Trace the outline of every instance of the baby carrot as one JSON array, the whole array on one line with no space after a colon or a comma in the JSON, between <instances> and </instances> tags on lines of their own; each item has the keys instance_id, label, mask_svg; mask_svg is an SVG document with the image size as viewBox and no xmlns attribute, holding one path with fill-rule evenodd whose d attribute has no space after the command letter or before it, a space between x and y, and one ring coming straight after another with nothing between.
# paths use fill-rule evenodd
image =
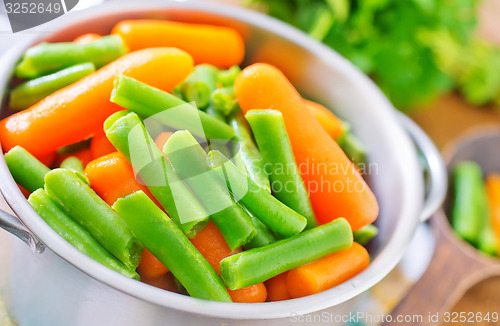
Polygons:
<instances>
[{"instance_id":1,"label":"baby carrot","mask_svg":"<svg viewBox=\"0 0 500 326\"><path fill-rule=\"evenodd\" d=\"M295 158L310 196L315 215L319 223L323 224L340 217L345 217L350 223L354 231L371 223L377 218L379 209L377 201L374 195L353 165L333 139L326 133L305 105L303 99L283 74L275 68L266 64L255 64L243 70L236 80L234 85L235 93L243 112L253 109L267 109L271 108L282 113Z\"/></svg>"},{"instance_id":2,"label":"baby carrot","mask_svg":"<svg viewBox=\"0 0 500 326\"><path fill-rule=\"evenodd\" d=\"M237 253L242 252L240 248L235 249L234 251L230 249L222 234L217 228L213 222L209 222L208 226L198 233L195 238L190 240L192 243L205 258L215 270L220 275L220 262L225 258ZM266 290L262 283L237 290L230 290L228 291L234 302L264 302L266 298Z\"/></svg>"},{"instance_id":3,"label":"baby carrot","mask_svg":"<svg viewBox=\"0 0 500 326\"><path fill-rule=\"evenodd\" d=\"M155 48L135 52L125 55L101 69L86 77L58 91L26 110L15 114L0 121L0 140L6 152L16 145L20 145L36 156L49 153L63 146L75 143L89 138L102 128L104 120L113 113L121 108L109 101L114 81L116 76L123 73L161 89L168 91L187 77L193 68L192 58L186 53L180 50L171 48ZM168 71L168 74L157 73L160 71Z\"/></svg>"},{"instance_id":4,"label":"baby carrot","mask_svg":"<svg viewBox=\"0 0 500 326\"><path fill-rule=\"evenodd\" d=\"M130 48L131 51L153 47L176 47L185 51L191 54L196 64L205 63L211 64L220 67L229 67L234 65L238 65L242 62L244 55L244 43L242 37L234 30L230 28L210 25L192 24L170 21L148 20L127 20L119 23L114 27L112 33L121 35L125 42Z\"/></svg>"},{"instance_id":5,"label":"baby carrot","mask_svg":"<svg viewBox=\"0 0 500 326\"><path fill-rule=\"evenodd\" d=\"M101 35L94 33L87 33L79 36L73 40L73 43L82 44L87 44L96 41L102 37Z\"/></svg>"},{"instance_id":6,"label":"baby carrot","mask_svg":"<svg viewBox=\"0 0 500 326\"><path fill-rule=\"evenodd\" d=\"M491 218L491 223L495 231L498 248L498 252L500 252L500 174L495 173L488 176L486 180L486 188L490 210Z\"/></svg>"},{"instance_id":7,"label":"baby carrot","mask_svg":"<svg viewBox=\"0 0 500 326\"><path fill-rule=\"evenodd\" d=\"M162 263L150 252L146 249L144 249L141 261L137 268L137 271L141 277L149 279L156 279L160 277L169 272L168 268Z\"/></svg>"},{"instance_id":8,"label":"baby carrot","mask_svg":"<svg viewBox=\"0 0 500 326\"><path fill-rule=\"evenodd\" d=\"M370 258L368 253L365 248L357 243L353 243L352 247L338 252L333 253L309 264L301 266L288 272L287 279L287 287L290 294L293 298L297 298L314 294L324 291L340 284L350 279L365 269L369 264Z\"/></svg>"},{"instance_id":9,"label":"baby carrot","mask_svg":"<svg viewBox=\"0 0 500 326\"><path fill-rule=\"evenodd\" d=\"M105 132L101 129L99 132L95 134L90 143L90 150L92 155L92 159L96 159L108 154L112 153L116 151L115 147L110 143L106 136Z\"/></svg>"},{"instance_id":10,"label":"baby carrot","mask_svg":"<svg viewBox=\"0 0 500 326\"><path fill-rule=\"evenodd\" d=\"M274 277L266 281L265 285L267 289L268 296L267 301L280 301L292 299L287 287L287 276L288 272L285 272Z\"/></svg>"},{"instance_id":11,"label":"baby carrot","mask_svg":"<svg viewBox=\"0 0 500 326\"><path fill-rule=\"evenodd\" d=\"M5 154L5 160L11 174L16 182L28 191L31 192L44 187L44 176L51 170L23 148L17 145Z\"/></svg>"},{"instance_id":12,"label":"baby carrot","mask_svg":"<svg viewBox=\"0 0 500 326\"><path fill-rule=\"evenodd\" d=\"M314 116L321 125L326 132L334 139L338 138L342 135L344 131L343 124L342 120L336 117L334 113L327 108L320 104L309 100L305 100L305 104L308 109L312 112Z\"/></svg>"}]
</instances>

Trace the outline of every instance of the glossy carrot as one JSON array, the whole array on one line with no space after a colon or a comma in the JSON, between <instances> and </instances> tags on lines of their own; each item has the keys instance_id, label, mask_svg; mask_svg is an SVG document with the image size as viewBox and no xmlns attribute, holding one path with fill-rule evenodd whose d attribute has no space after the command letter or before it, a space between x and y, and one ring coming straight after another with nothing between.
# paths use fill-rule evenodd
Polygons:
<instances>
[{"instance_id":1,"label":"glossy carrot","mask_svg":"<svg viewBox=\"0 0 500 326\"><path fill-rule=\"evenodd\" d=\"M488 176L486 180L486 188L490 210L491 218L493 227L495 231L496 236L498 245L498 252L500 252L500 174L495 173Z\"/></svg>"},{"instance_id":2,"label":"glossy carrot","mask_svg":"<svg viewBox=\"0 0 500 326\"><path fill-rule=\"evenodd\" d=\"M324 106L318 103L309 100L305 100L306 107L311 111L316 119L330 136L335 139L339 138L344 132L342 120L339 119L334 113Z\"/></svg>"},{"instance_id":3,"label":"glossy carrot","mask_svg":"<svg viewBox=\"0 0 500 326\"><path fill-rule=\"evenodd\" d=\"M172 132L161 132L155 139L155 143L162 152L165 145L168 140L173 134Z\"/></svg>"},{"instance_id":4,"label":"glossy carrot","mask_svg":"<svg viewBox=\"0 0 500 326\"><path fill-rule=\"evenodd\" d=\"M309 264L297 268L288 272L287 279L287 287L290 294L293 298L297 298L314 294L324 291L340 284L350 279L365 269L369 264L369 255L365 248L357 243L353 243L352 247L329 255Z\"/></svg>"},{"instance_id":5,"label":"glossy carrot","mask_svg":"<svg viewBox=\"0 0 500 326\"><path fill-rule=\"evenodd\" d=\"M241 35L233 29L225 27L209 25L193 24L169 21L149 20L127 20L121 22L114 27L112 33L121 35L125 42L129 47L131 51L153 47L176 47L185 51L191 54L196 64L206 63L221 67L228 67L241 64L244 56L244 43Z\"/></svg>"},{"instance_id":6,"label":"glossy carrot","mask_svg":"<svg viewBox=\"0 0 500 326\"><path fill-rule=\"evenodd\" d=\"M266 281L265 285L267 289L267 295L268 293L267 301L280 301L292 299L287 287L287 276L288 272L285 272L274 277Z\"/></svg>"},{"instance_id":7,"label":"glossy carrot","mask_svg":"<svg viewBox=\"0 0 500 326\"><path fill-rule=\"evenodd\" d=\"M345 216L354 231L366 225L370 224L377 218L379 209L375 196L356 169L333 139L323 129L312 113L307 108L303 99L283 74L278 69L266 64L255 64L243 70L237 78L234 85L235 93L243 112L253 109L273 109L282 112L286 128L289 135L293 151L303 179L308 190L316 217L320 224L324 224L337 218Z\"/></svg>"},{"instance_id":8,"label":"glossy carrot","mask_svg":"<svg viewBox=\"0 0 500 326\"><path fill-rule=\"evenodd\" d=\"M73 40L74 43L83 44L85 44L93 42L101 38L102 36L98 34L94 33L87 33L79 36Z\"/></svg>"},{"instance_id":9,"label":"glossy carrot","mask_svg":"<svg viewBox=\"0 0 500 326\"><path fill-rule=\"evenodd\" d=\"M164 265L150 252L146 249L144 249L141 261L137 269L137 271L142 278L152 279L156 279L164 275L169 272L168 268Z\"/></svg>"},{"instance_id":10,"label":"glossy carrot","mask_svg":"<svg viewBox=\"0 0 500 326\"><path fill-rule=\"evenodd\" d=\"M240 247L232 251L229 247L223 236L211 220L206 227L196 235L196 237L190 240L193 244L215 270L220 275L220 261L234 254L241 252ZM234 302L265 302L267 295L266 287L261 283L237 290L228 290L229 293Z\"/></svg>"},{"instance_id":11,"label":"glossy carrot","mask_svg":"<svg viewBox=\"0 0 500 326\"><path fill-rule=\"evenodd\" d=\"M103 130L97 133L92 139L90 143L90 150L92 155L92 159L96 159L103 156L111 153L116 152L116 150L114 146L110 143L106 136L106 135Z\"/></svg>"},{"instance_id":12,"label":"glossy carrot","mask_svg":"<svg viewBox=\"0 0 500 326\"><path fill-rule=\"evenodd\" d=\"M101 129L106 118L122 108L109 101L116 76L121 74L125 74L162 90L169 91L187 77L193 68L192 58L186 53L178 49L170 48L152 48L127 54L79 81L56 92L28 109L0 121L0 139L5 152L15 146L20 145L36 156L49 153L63 146L75 143L89 138ZM158 73L167 70L168 74Z\"/></svg>"}]
</instances>

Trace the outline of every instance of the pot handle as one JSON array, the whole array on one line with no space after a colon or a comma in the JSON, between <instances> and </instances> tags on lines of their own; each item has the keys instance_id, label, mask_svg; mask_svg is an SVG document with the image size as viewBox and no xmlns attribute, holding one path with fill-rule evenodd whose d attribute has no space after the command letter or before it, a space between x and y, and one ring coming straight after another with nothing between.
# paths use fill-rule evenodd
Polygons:
<instances>
[{"instance_id":1,"label":"pot handle","mask_svg":"<svg viewBox=\"0 0 500 326\"><path fill-rule=\"evenodd\" d=\"M409 135L417 150L420 159L425 180L425 199L420 218L422 222L428 220L437 210L442 204L446 195L448 183L447 169L442 159L439 151L433 142L419 126L409 118L401 112L397 112L398 118L401 124Z\"/></svg>"},{"instance_id":2,"label":"pot handle","mask_svg":"<svg viewBox=\"0 0 500 326\"><path fill-rule=\"evenodd\" d=\"M17 237L28 245L34 253L38 254L42 253L45 249L44 244L35 237L24 225L21 221L12 215L0 209L0 227L10 233Z\"/></svg>"}]
</instances>

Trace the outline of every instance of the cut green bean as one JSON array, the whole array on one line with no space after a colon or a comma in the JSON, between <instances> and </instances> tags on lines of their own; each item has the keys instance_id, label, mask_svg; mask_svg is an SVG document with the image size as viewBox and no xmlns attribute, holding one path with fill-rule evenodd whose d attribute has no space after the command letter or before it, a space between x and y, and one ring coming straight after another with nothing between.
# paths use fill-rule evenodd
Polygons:
<instances>
[{"instance_id":1,"label":"cut green bean","mask_svg":"<svg viewBox=\"0 0 500 326\"><path fill-rule=\"evenodd\" d=\"M477 201L478 193L481 193L482 172L480 168L476 163L470 162L461 162L454 167L453 174L454 201L451 214L451 222L454 230L461 238L475 246L479 244L480 235L482 227L482 222L484 219L481 215L482 213Z\"/></svg>"},{"instance_id":2,"label":"cut green bean","mask_svg":"<svg viewBox=\"0 0 500 326\"><path fill-rule=\"evenodd\" d=\"M56 72L52 74L28 81L13 89L10 94L9 107L14 110L23 110L37 103L49 95L79 80L95 71L95 67L93 63L85 63L73 66Z\"/></svg>"},{"instance_id":3,"label":"cut green bean","mask_svg":"<svg viewBox=\"0 0 500 326\"><path fill-rule=\"evenodd\" d=\"M236 78L241 71L241 68L238 66L233 66L226 70L219 71L217 78L217 81L224 87L229 87L233 86Z\"/></svg>"},{"instance_id":4,"label":"cut green bean","mask_svg":"<svg viewBox=\"0 0 500 326\"><path fill-rule=\"evenodd\" d=\"M366 162L366 150L364 145L350 132L340 137L343 139L339 141L340 146L348 158L356 165L362 164Z\"/></svg>"},{"instance_id":5,"label":"cut green bean","mask_svg":"<svg viewBox=\"0 0 500 326\"><path fill-rule=\"evenodd\" d=\"M193 72L180 86L180 91L184 99L189 102L195 102L199 109L205 109L210 103L212 93L217 87L217 78L218 70L215 66L207 64L196 65Z\"/></svg>"},{"instance_id":6,"label":"cut green bean","mask_svg":"<svg viewBox=\"0 0 500 326\"><path fill-rule=\"evenodd\" d=\"M378 229L375 225L371 224L369 224L353 233L354 239L354 241L361 245L365 245L378 234Z\"/></svg>"},{"instance_id":7,"label":"cut green bean","mask_svg":"<svg viewBox=\"0 0 500 326\"><path fill-rule=\"evenodd\" d=\"M30 192L31 192L44 187L44 176L51 170L23 148L19 146L14 146L5 156L5 160L11 174L16 182Z\"/></svg>"},{"instance_id":8,"label":"cut green bean","mask_svg":"<svg viewBox=\"0 0 500 326\"><path fill-rule=\"evenodd\" d=\"M232 301L222 281L213 268L199 252L178 227L162 210L158 208L144 192L140 191L119 200L112 206L126 222L148 250L165 265L186 289L192 297L209 300L228 302Z\"/></svg>"},{"instance_id":9,"label":"cut green bean","mask_svg":"<svg viewBox=\"0 0 500 326\"><path fill-rule=\"evenodd\" d=\"M140 279L139 275L133 270L127 268L106 250L82 227L65 213L58 204L49 197L43 189L39 189L30 195L28 201L33 208L49 226L66 240L79 250L104 265L128 277L138 280Z\"/></svg>"},{"instance_id":10,"label":"cut green bean","mask_svg":"<svg viewBox=\"0 0 500 326\"><path fill-rule=\"evenodd\" d=\"M232 290L238 289L263 282L275 276L292 269L311 262L332 253L349 248L352 244L353 240L352 232L349 223L342 217L331 222L317 227L290 238L278 241L264 247L249 250L223 259L220 264L220 273L226 285Z\"/></svg>"},{"instance_id":11,"label":"cut green bean","mask_svg":"<svg viewBox=\"0 0 500 326\"><path fill-rule=\"evenodd\" d=\"M209 139L230 139L235 136L233 129L226 124L197 109L192 105L175 96L145 84L126 76L121 75L116 78L115 86L111 97L111 101L138 114L155 120L175 129L185 129L189 130L198 137Z\"/></svg>"},{"instance_id":12,"label":"cut green bean","mask_svg":"<svg viewBox=\"0 0 500 326\"><path fill-rule=\"evenodd\" d=\"M308 222L307 228L311 228L317 225L315 217L309 197L298 168L292 150L281 112L274 110L251 110L246 113L246 118L250 125L253 132L264 161L266 171L270 178L271 184L271 188L275 197L298 213L306 218Z\"/></svg>"},{"instance_id":13,"label":"cut green bean","mask_svg":"<svg viewBox=\"0 0 500 326\"><path fill-rule=\"evenodd\" d=\"M226 123L226 117L225 117L217 110L213 104L211 104L206 108L205 112L208 113L206 114L222 122Z\"/></svg>"},{"instance_id":14,"label":"cut green bean","mask_svg":"<svg viewBox=\"0 0 500 326\"><path fill-rule=\"evenodd\" d=\"M228 116L238 107L238 103L234 93L234 89L232 87L223 88L217 89L211 94L211 99L215 109L219 112L224 116Z\"/></svg>"},{"instance_id":15,"label":"cut green bean","mask_svg":"<svg viewBox=\"0 0 500 326\"><path fill-rule=\"evenodd\" d=\"M84 173L84 168L82 162L78 158L74 156L67 157L69 158L64 159L60 165L60 169L61 168L69 169L75 172L78 172L82 174Z\"/></svg>"},{"instance_id":16,"label":"cut green bean","mask_svg":"<svg viewBox=\"0 0 500 326\"><path fill-rule=\"evenodd\" d=\"M233 142L234 161L237 166L247 172L250 179L270 193L271 191L269 178L264 168L264 162L262 156L254 142L251 130L241 110L238 110L229 117L230 126L234 129L237 140Z\"/></svg>"},{"instance_id":17,"label":"cut green bean","mask_svg":"<svg viewBox=\"0 0 500 326\"><path fill-rule=\"evenodd\" d=\"M25 53L20 63L16 66L15 73L17 77L31 79L52 73L71 66L87 62L93 63L96 68L100 68L123 55L127 52L127 48L121 37L111 35L109 36L104 36L93 42L85 44L79 44L71 42L53 43L42 43L28 49Z\"/></svg>"},{"instance_id":18,"label":"cut green bean","mask_svg":"<svg viewBox=\"0 0 500 326\"><path fill-rule=\"evenodd\" d=\"M254 225L256 230L256 234L248 243L243 246L245 250L262 247L277 241L276 237L259 219L252 215L252 222Z\"/></svg>"},{"instance_id":19,"label":"cut green bean","mask_svg":"<svg viewBox=\"0 0 500 326\"><path fill-rule=\"evenodd\" d=\"M192 193L177 175L156 145L137 115L126 111L116 113L107 119L104 125L105 132L109 140L129 161L140 178L172 219L178 224L188 237L192 238L208 224L209 215Z\"/></svg>"},{"instance_id":20,"label":"cut green bean","mask_svg":"<svg viewBox=\"0 0 500 326\"><path fill-rule=\"evenodd\" d=\"M258 218L268 227L275 232L287 237L295 235L301 232L306 226L307 222L306 218L302 216L281 202L255 183L246 175L244 171L238 168L218 151L212 151L209 156L211 161L211 165L215 167L216 175L223 178L221 181L226 182L235 199L242 203L254 216Z\"/></svg>"},{"instance_id":21,"label":"cut green bean","mask_svg":"<svg viewBox=\"0 0 500 326\"><path fill-rule=\"evenodd\" d=\"M73 171L65 169L55 169L45 175L45 192L60 204L64 211L90 233L101 245L129 268L135 270L140 261L142 252L142 246L135 237L127 225L116 213L111 207L107 204Z\"/></svg>"},{"instance_id":22,"label":"cut green bean","mask_svg":"<svg viewBox=\"0 0 500 326\"><path fill-rule=\"evenodd\" d=\"M224 183L219 180L207 162L207 154L193 136L187 131L176 131L169 139L165 145L164 151L170 161L178 174L183 178L211 215L212 220L224 237L230 248L234 250L239 247L250 241L256 233L255 228L248 213L234 201Z\"/></svg>"}]
</instances>

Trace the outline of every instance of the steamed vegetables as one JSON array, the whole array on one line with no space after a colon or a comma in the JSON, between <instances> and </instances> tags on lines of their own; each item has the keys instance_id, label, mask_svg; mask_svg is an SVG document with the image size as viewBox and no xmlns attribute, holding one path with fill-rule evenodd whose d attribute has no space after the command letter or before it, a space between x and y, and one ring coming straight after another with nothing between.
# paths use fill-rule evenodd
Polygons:
<instances>
[{"instance_id":1,"label":"steamed vegetables","mask_svg":"<svg viewBox=\"0 0 500 326\"><path fill-rule=\"evenodd\" d=\"M378 214L377 201L353 164L365 159L365 149L349 130L349 125L321 105L303 99L279 70L263 63L242 70L239 66L244 56L243 38L232 28L148 20L121 21L113 30L113 36L85 34L68 43L41 44L29 49L16 68L19 77L34 78L11 91L11 109L31 106L0 121L0 139L8 166L16 182L30 193L29 202L44 220L67 241L90 257L121 274L157 286L169 279L168 290L207 300L250 303L284 300L317 293L338 285L364 270L369 265L369 255L362 246L376 235L378 229L372 223ZM482 224L479 238L494 234ZM482 246L491 250L493 241L481 241Z\"/></svg>"}]
</instances>

